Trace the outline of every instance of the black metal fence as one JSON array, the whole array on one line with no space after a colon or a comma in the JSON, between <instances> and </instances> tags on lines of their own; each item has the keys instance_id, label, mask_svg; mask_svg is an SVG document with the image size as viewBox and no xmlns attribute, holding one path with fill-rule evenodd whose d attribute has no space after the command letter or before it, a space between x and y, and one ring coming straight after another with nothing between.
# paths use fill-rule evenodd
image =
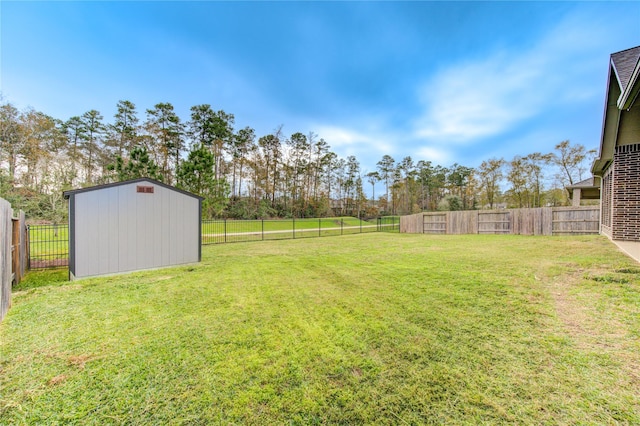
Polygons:
<instances>
[{"instance_id":1,"label":"black metal fence","mask_svg":"<svg viewBox=\"0 0 640 426\"><path fill-rule=\"evenodd\" d=\"M369 219L369 220L346 217L342 218L285 219L263 220L232 220L228 219L214 220L203 220L202 225L202 245L241 242L292 239L333 236L378 232L399 232L399 217L394 216ZM69 254L68 245L68 225L28 225L29 246L28 269L38 269L67 267Z\"/></svg>"},{"instance_id":2,"label":"black metal fence","mask_svg":"<svg viewBox=\"0 0 640 426\"><path fill-rule=\"evenodd\" d=\"M28 241L29 247L27 265L28 269L43 269L50 268L67 267L69 254L68 245L68 224L57 225L28 225Z\"/></svg>"},{"instance_id":3,"label":"black metal fence","mask_svg":"<svg viewBox=\"0 0 640 426\"><path fill-rule=\"evenodd\" d=\"M224 243L307 238L376 232L384 230L391 230L395 227L397 233L399 229L399 220L397 219L393 222L382 221L380 217L369 220L350 218L326 218L262 220L231 220L227 219L215 220L205 220L202 224L202 245Z\"/></svg>"},{"instance_id":4,"label":"black metal fence","mask_svg":"<svg viewBox=\"0 0 640 426\"><path fill-rule=\"evenodd\" d=\"M377 218L378 231L383 232L400 232L400 216L386 216Z\"/></svg>"}]
</instances>

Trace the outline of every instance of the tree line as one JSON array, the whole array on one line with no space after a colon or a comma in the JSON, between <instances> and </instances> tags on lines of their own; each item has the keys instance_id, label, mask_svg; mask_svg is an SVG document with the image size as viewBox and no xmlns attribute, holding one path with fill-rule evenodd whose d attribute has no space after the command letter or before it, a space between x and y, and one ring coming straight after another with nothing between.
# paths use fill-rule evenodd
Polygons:
<instances>
[{"instance_id":1,"label":"tree line","mask_svg":"<svg viewBox=\"0 0 640 426\"><path fill-rule=\"evenodd\" d=\"M29 218L61 222L66 218L66 204L61 196L64 190L120 181L140 177L149 177L203 196L203 218L321 217L339 215L371 217L383 214L408 214L426 210L451 210L504 207L536 207L546 205L561 205L567 202L566 186L585 178L593 151L587 151L584 146L564 141L557 144L553 153L534 153L507 160L494 158L483 161L476 169L458 164L444 167L427 160L414 161L410 155L396 161L391 155L384 155L371 172L363 171L355 155L342 158L332 151L328 142L313 132L285 135L281 125L269 134L258 136L252 127L236 128L234 115L204 104L191 107L189 120L185 121L177 115L171 103L159 103L145 110L143 119L132 101L118 101L112 121L107 122L99 111L91 110L63 121L31 108L20 110L8 101L0 102L0 196L26 212ZM369 184L372 192L369 198L365 192Z\"/></svg>"}]
</instances>

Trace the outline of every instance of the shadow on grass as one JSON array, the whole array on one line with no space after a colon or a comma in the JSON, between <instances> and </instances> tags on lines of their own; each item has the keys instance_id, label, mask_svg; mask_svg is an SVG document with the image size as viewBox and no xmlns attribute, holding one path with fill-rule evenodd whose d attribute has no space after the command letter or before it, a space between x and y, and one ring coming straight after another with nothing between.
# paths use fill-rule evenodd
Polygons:
<instances>
[{"instance_id":1,"label":"shadow on grass","mask_svg":"<svg viewBox=\"0 0 640 426\"><path fill-rule=\"evenodd\" d=\"M13 291L22 291L30 289L51 286L59 286L69 283L68 277L69 275L68 268L58 268L60 269L37 270L27 272L20 283L13 287Z\"/></svg>"}]
</instances>

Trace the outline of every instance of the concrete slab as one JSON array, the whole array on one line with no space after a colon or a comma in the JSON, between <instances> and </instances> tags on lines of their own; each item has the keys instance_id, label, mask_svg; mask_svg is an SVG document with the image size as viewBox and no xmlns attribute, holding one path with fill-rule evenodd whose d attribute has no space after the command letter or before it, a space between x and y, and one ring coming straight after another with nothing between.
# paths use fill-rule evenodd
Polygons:
<instances>
[{"instance_id":1,"label":"concrete slab","mask_svg":"<svg viewBox=\"0 0 640 426\"><path fill-rule=\"evenodd\" d=\"M619 241L613 240L613 241L618 247L623 252L640 263L640 242L623 241Z\"/></svg>"}]
</instances>

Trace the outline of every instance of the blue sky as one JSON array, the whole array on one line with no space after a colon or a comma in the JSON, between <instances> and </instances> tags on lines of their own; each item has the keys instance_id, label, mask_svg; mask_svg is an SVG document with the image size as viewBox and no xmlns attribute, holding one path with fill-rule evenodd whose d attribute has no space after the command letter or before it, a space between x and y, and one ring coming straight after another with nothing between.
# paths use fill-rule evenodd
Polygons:
<instances>
[{"instance_id":1,"label":"blue sky","mask_svg":"<svg viewBox=\"0 0 640 426\"><path fill-rule=\"evenodd\" d=\"M183 120L188 120L190 106L206 103L235 115L237 128L252 126L260 137L282 125L285 134L314 132L326 140L339 156L356 155L365 171L375 170L375 163L386 153L398 160L405 156L449 166L455 162L476 168L484 159L552 151L555 144L566 139L595 149L599 142L609 54L640 45L640 2L128 2L16 2L0 1L1 38L0 89L5 99L21 108L30 106L62 120L97 108L110 122L119 99L134 101L143 120L145 110L160 102L171 102Z\"/></svg>"}]
</instances>

